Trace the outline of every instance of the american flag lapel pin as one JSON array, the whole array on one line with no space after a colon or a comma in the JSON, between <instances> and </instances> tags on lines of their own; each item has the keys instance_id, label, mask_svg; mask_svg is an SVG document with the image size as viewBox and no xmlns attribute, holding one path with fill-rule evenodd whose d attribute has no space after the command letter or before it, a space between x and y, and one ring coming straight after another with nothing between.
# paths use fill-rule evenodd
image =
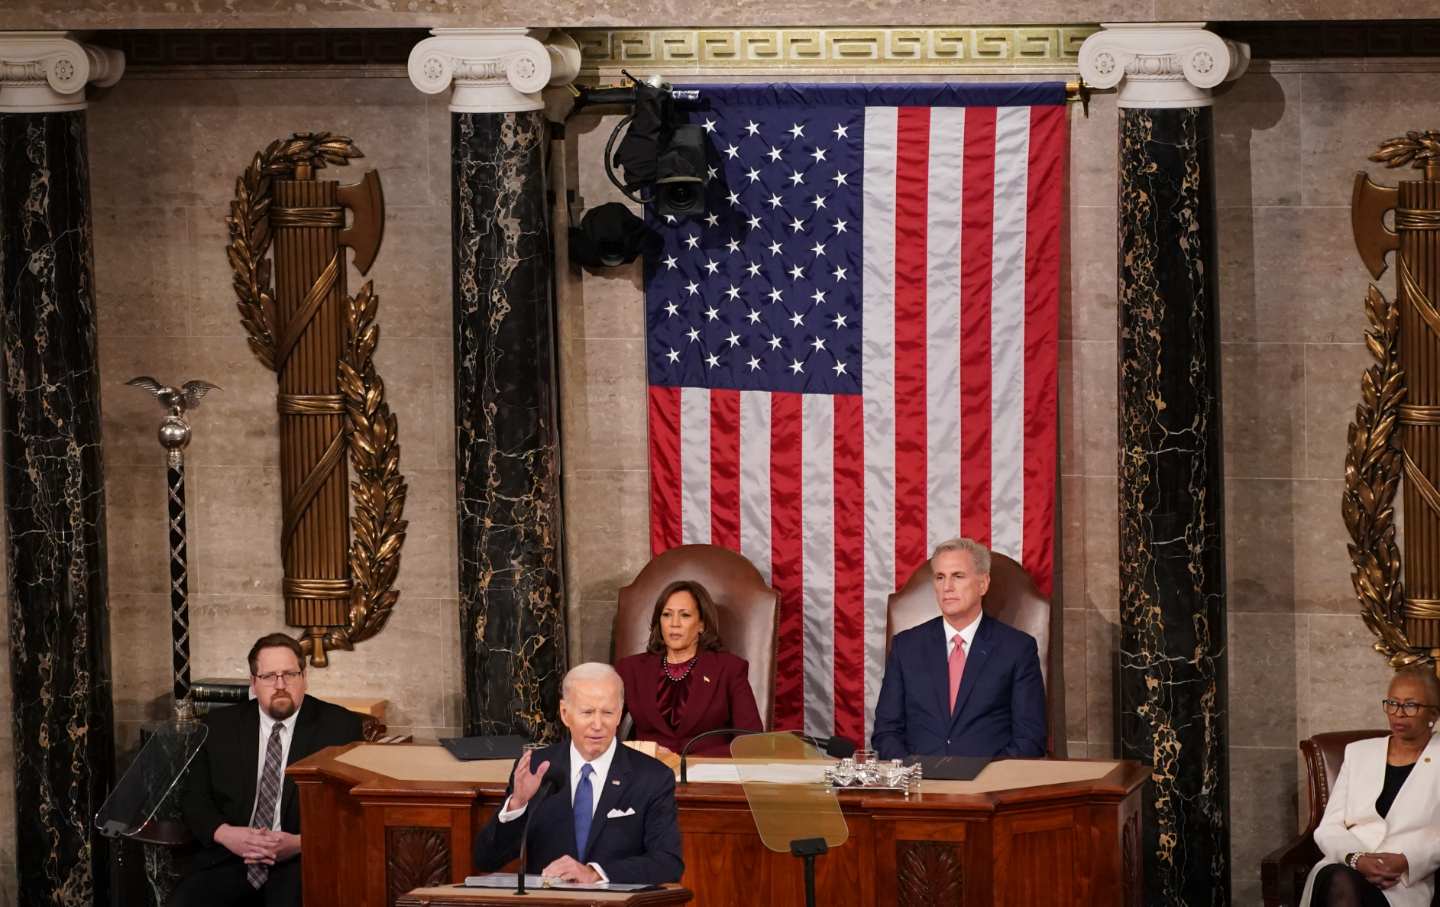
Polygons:
<instances>
[{"instance_id":1,"label":"american flag lapel pin","mask_svg":"<svg viewBox=\"0 0 1440 907\"><path fill-rule=\"evenodd\" d=\"M615 786L619 786L621 783L619 779L612 779L611 784Z\"/></svg>"}]
</instances>

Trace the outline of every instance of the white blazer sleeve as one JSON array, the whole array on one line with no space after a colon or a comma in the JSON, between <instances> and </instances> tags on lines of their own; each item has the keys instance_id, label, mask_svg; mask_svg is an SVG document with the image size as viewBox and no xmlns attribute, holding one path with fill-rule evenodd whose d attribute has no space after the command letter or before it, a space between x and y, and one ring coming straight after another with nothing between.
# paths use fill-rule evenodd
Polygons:
<instances>
[{"instance_id":1,"label":"white blazer sleeve","mask_svg":"<svg viewBox=\"0 0 1440 907\"><path fill-rule=\"evenodd\" d=\"M1366 846L1347 828L1345 815L1350 773L1356 759L1346 757L1342 764L1328 801L1324 815L1313 835L1316 844L1326 858L1335 862L1342 862L1348 853L1366 851ZM1416 872L1412 866L1412 875Z\"/></svg>"},{"instance_id":2,"label":"white blazer sleeve","mask_svg":"<svg viewBox=\"0 0 1440 907\"><path fill-rule=\"evenodd\" d=\"M1424 808L1427 818L1424 825L1408 836L1404 846L1397 849L1406 857L1408 868L1405 884L1414 884L1416 880L1428 878L1440 869L1440 824L1440 791L1433 787L1423 793L1429 799Z\"/></svg>"},{"instance_id":3,"label":"white blazer sleeve","mask_svg":"<svg viewBox=\"0 0 1440 907\"><path fill-rule=\"evenodd\" d=\"M1440 867L1440 832L1432 828L1424 830L1418 840L1409 842L1401 850L1406 859L1408 870L1405 879L1407 884L1414 884L1416 880L1422 880L1434 874Z\"/></svg>"}]
</instances>

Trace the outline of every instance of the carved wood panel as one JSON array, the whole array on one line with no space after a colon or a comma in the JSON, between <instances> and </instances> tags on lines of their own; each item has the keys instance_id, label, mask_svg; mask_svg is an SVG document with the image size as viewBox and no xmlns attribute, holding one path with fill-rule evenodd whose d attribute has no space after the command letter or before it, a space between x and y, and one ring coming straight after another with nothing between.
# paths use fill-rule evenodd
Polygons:
<instances>
[{"instance_id":1,"label":"carved wood panel","mask_svg":"<svg viewBox=\"0 0 1440 907\"><path fill-rule=\"evenodd\" d=\"M386 828L386 906L392 907L398 898L415 888L448 884L450 880L450 830L443 828L393 826Z\"/></svg>"},{"instance_id":2,"label":"carved wood panel","mask_svg":"<svg viewBox=\"0 0 1440 907\"><path fill-rule=\"evenodd\" d=\"M899 907L932 907L963 904L963 867L960 853L956 843L937 841L897 841L896 846L897 900Z\"/></svg>"},{"instance_id":3,"label":"carved wood panel","mask_svg":"<svg viewBox=\"0 0 1440 907\"><path fill-rule=\"evenodd\" d=\"M1125 887L1125 907L1143 907L1142 901L1143 881L1143 862L1141 857L1140 826L1140 810L1133 810L1125 821L1122 831L1122 864L1123 870L1122 883Z\"/></svg>"}]
</instances>

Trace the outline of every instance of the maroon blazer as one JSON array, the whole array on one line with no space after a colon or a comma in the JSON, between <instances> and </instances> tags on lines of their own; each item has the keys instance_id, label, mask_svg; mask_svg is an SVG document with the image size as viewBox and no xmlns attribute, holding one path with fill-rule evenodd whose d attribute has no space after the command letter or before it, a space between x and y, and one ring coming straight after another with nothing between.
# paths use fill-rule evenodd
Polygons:
<instances>
[{"instance_id":1,"label":"maroon blazer","mask_svg":"<svg viewBox=\"0 0 1440 907\"><path fill-rule=\"evenodd\" d=\"M691 738L706 731L726 727L757 731L764 729L753 692L748 680L748 662L727 652L701 651L689 679L690 687L677 729L672 732L658 711L657 694L662 668L662 654L645 652L623 658L614 666L624 681L626 705L634 720L634 737L640 740L652 740L678 753ZM717 735L699 742L690 752L700 755L729 756L729 739L728 735Z\"/></svg>"}]
</instances>

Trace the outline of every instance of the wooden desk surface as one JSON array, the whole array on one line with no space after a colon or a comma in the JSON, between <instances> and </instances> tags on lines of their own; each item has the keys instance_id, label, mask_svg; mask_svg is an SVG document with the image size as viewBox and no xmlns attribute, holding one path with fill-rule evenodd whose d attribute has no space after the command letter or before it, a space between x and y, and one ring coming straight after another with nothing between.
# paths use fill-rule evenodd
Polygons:
<instances>
[{"instance_id":1,"label":"wooden desk surface","mask_svg":"<svg viewBox=\"0 0 1440 907\"><path fill-rule=\"evenodd\" d=\"M641 892L599 892L595 891L531 890L522 897L509 890L470 888L459 886L419 887L396 900L397 907L478 907L484 905L513 903L536 907L615 907L620 904L629 907L662 907L689 903L694 895L687 889L671 885L658 890Z\"/></svg>"},{"instance_id":2,"label":"wooden desk surface","mask_svg":"<svg viewBox=\"0 0 1440 907\"><path fill-rule=\"evenodd\" d=\"M908 798L895 792L844 791L841 796L846 802L857 797L866 801L893 800L910 803L941 797L980 797L997 802L1040 792L1048 795L1056 786L1081 785L1093 791L1132 787L1136 764L1113 761L1006 759L990 763L974 781L922 781L920 796ZM361 743L336 752L334 761L351 767L376 780L383 778L415 785L471 786L477 793L502 792L508 781L512 760L482 760L463 762L455 759L445 748L437 745L385 745ZM676 790L682 800L691 793L710 796L738 793L737 781L692 782ZM692 760L690 766L732 763L726 758L703 757ZM953 806L957 801L946 799Z\"/></svg>"}]
</instances>

